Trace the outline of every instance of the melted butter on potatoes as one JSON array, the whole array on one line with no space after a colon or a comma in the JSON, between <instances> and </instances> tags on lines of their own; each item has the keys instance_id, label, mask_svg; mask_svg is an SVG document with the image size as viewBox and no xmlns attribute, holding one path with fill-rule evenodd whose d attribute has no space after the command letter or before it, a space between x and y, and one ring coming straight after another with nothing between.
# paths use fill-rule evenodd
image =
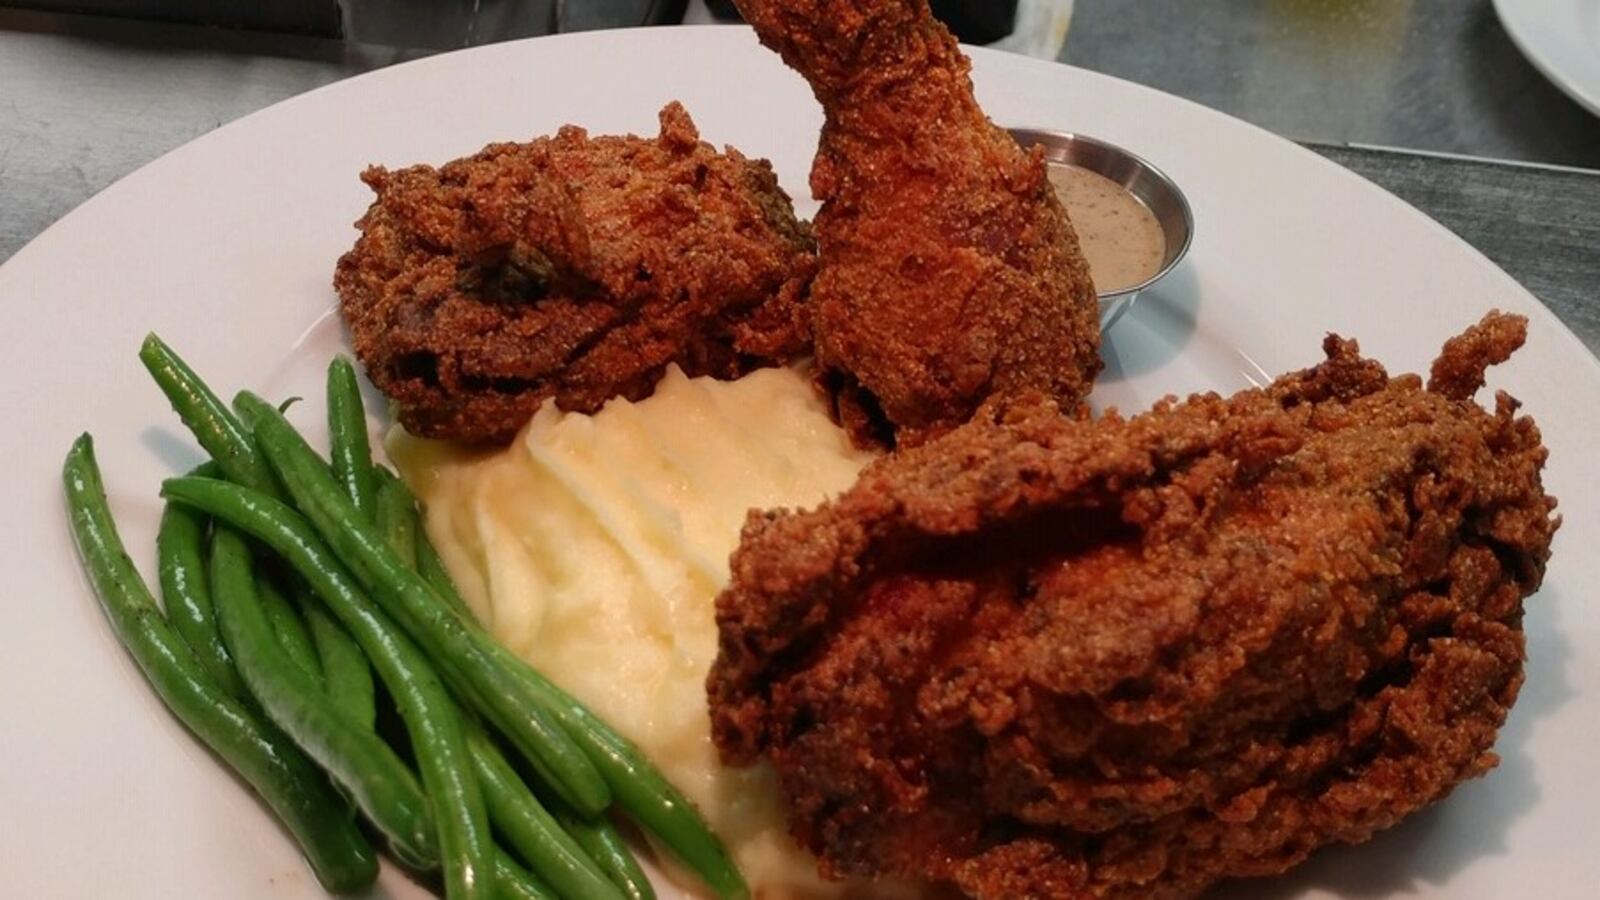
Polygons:
<instances>
[{"instance_id":1,"label":"melted butter on potatoes","mask_svg":"<svg viewBox=\"0 0 1600 900\"><path fill-rule=\"evenodd\" d=\"M704 681L717 650L713 599L728 579L728 560L750 508L810 507L849 487L871 456L853 448L798 369L763 369L732 382L687 377L673 368L650 398L637 402L614 400L594 415L566 414L547 403L506 449L486 453L411 437L397 428L389 439L390 454L427 509L427 529L473 610L498 639L572 693L639 745L699 807L733 852L759 897L826 897L863 893L817 877L815 860L791 840L770 768L724 768L711 742Z\"/></svg>"}]
</instances>

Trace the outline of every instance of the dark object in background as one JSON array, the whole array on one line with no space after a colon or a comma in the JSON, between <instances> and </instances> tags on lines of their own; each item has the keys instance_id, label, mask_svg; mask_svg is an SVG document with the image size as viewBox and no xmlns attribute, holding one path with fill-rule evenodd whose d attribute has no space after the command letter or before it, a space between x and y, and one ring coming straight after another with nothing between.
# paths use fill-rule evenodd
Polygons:
<instances>
[{"instance_id":1,"label":"dark object in background","mask_svg":"<svg viewBox=\"0 0 1600 900\"><path fill-rule=\"evenodd\" d=\"M336 0L192 0L0 0L0 6L192 23L224 27L336 37L343 35L340 6Z\"/></svg>"},{"instance_id":2,"label":"dark object in background","mask_svg":"<svg viewBox=\"0 0 1600 900\"><path fill-rule=\"evenodd\" d=\"M975 44L988 44L1008 36L1014 31L1018 0L930 0L934 15L944 21L960 41ZM731 0L706 0L707 7L717 19L738 20L742 18Z\"/></svg>"},{"instance_id":3,"label":"dark object in background","mask_svg":"<svg viewBox=\"0 0 1600 900\"><path fill-rule=\"evenodd\" d=\"M935 16L943 20L961 41L974 44L987 44L1009 36L1015 28L1018 0L931 0L931 7Z\"/></svg>"},{"instance_id":4,"label":"dark object in background","mask_svg":"<svg viewBox=\"0 0 1600 900\"><path fill-rule=\"evenodd\" d=\"M679 24L683 21L689 0L565 0L558 3L558 30L562 32L581 31L622 27Z\"/></svg>"},{"instance_id":5,"label":"dark object in background","mask_svg":"<svg viewBox=\"0 0 1600 900\"><path fill-rule=\"evenodd\" d=\"M414 48L448 49L564 32L680 23L688 0L339 0L345 9L346 35L350 41Z\"/></svg>"},{"instance_id":6,"label":"dark object in background","mask_svg":"<svg viewBox=\"0 0 1600 900\"><path fill-rule=\"evenodd\" d=\"M353 42L411 48L448 49L561 32L682 23L688 0L435 0L173 0L0 0L0 7L11 6L66 12L173 21L230 28L296 33L345 38Z\"/></svg>"}]
</instances>

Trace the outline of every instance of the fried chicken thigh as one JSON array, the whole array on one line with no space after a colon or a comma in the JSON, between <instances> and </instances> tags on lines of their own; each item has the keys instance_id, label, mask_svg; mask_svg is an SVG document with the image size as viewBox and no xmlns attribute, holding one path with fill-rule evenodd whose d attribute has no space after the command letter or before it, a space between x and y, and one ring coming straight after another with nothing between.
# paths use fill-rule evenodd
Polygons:
<instances>
[{"instance_id":1,"label":"fried chicken thigh","mask_svg":"<svg viewBox=\"0 0 1600 900\"><path fill-rule=\"evenodd\" d=\"M1238 395L1169 400L1140 416L1075 422L1046 403L993 404L956 432L874 463L848 493L814 511L752 513L717 608L721 652L708 681L715 740L728 762L775 764L796 834L830 874L924 878L983 898L1189 898L1220 879L1281 873L1327 843L1363 841L1496 765L1492 745L1524 678L1523 599L1539 587L1558 520L1540 479L1546 453L1535 425L1502 393L1491 413L1472 402L1487 366L1502 361L1524 341L1524 320L1496 313L1447 345L1430 378L1390 377L1351 341L1328 337L1324 364Z\"/></svg>"},{"instance_id":2,"label":"fried chicken thigh","mask_svg":"<svg viewBox=\"0 0 1600 900\"><path fill-rule=\"evenodd\" d=\"M1030 389L1046 392L1069 410L1080 405L1100 367L1098 301L1074 232L1048 180L1042 156L1023 152L1009 135L987 119L974 98L967 60L946 28L932 17L926 0L737 0L736 4L761 37L810 83L826 115L811 179L813 193L824 204L815 221L821 261L809 306L823 385L833 391L839 417L857 437L907 445L966 421L989 395Z\"/></svg>"},{"instance_id":3,"label":"fried chicken thigh","mask_svg":"<svg viewBox=\"0 0 1600 900\"><path fill-rule=\"evenodd\" d=\"M591 412L613 397L639 398L649 393L670 362L693 375L736 376L754 367L786 361L807 351L809 339L799 311L814 265L814 243L768 165L703 143L685 109L674 102L661 112L659 137L590 136L575 126L525 144L499 144L441 167L371 168L362 176L378 197L361 221L359 242L339 261L335 281L355 351L373 382L391 398L398 420L415 435L473 441L506 441L551 397L564 409Z\"/></svg>"}]
</instances>

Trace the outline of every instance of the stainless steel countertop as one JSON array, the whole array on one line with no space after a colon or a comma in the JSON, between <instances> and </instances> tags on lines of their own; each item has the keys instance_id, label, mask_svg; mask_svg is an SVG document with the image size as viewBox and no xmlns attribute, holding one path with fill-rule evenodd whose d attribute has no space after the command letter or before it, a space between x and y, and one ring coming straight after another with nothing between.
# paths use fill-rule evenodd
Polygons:
<instances>
[{"instance_id":1,"label":"stainless steel countertop","mask_svg":"<svg viewBox=\"0 0 1600 900\"><path fill-rule=\"evenodd\" d=\"M1335 145L1354 143L1600 169L1600 122L1548 84L1513 47L1486 0L1078 0L1061 59L1197 100L1292 138ZM433 51L307 38L0 9L0 262L81 201L144 163L225 122L314 87ZM1510 166L1474 165L1470 183L1460 182L1464 170L1442 162L1329 153L1334 158L1411 200L1494 257L1536 291L1596 348L1600 340L1600 202L1594 202L1600 175L1585 177Z\"/></svg>"},{"instance_id":2,"label":"stainless steel countertop","mask_svg":"<svg viewBox=\"0 0 1600 900\"><path fill-rule=\"evenodd\" d=\"M0 262L52 222L117 179L170 150L214 128L276 102L330 82L422 54L389 48L347 45L337 41L0 9Z\"/></svg>"},{"instance_id":3,"label":"stainless steel countertop","mask_svg":"<svg viewBox=\"0 0 1600 900\"><path fill-rule=\"evenodd\" d=\"M1350 143L1600 169L1600 121L1550 84L1516 49L1486 0L1079 0L1062 60L1183 96L1300 141Z\"/></svg>"}]
</instances>

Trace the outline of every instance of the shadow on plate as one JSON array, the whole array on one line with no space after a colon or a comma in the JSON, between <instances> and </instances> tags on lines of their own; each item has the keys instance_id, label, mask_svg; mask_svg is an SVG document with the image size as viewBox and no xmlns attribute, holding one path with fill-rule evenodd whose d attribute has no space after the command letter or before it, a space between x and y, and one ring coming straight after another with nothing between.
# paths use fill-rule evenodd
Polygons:
<instances>
[{"instance_id":1,"label":"shadow on plate","mask_svg":"<svg viewBox=\"0 0 1600 900\"><path fill-rule=\"evenodd\" d=\"M195 445L191 436L180 427L163 426L149 426L140 433L139 441L175 476L186 473L207 459L204 453Z\"/></svg>"},{"instance_id":2,"label":"shadow on plate","mask_svg":"<svg viewBox=\"0 0 1600 900\"><path fill-rule=\"evenodd\" d=\"M1116 383L1156 370L1181 353L1195 331L1200 300L1198 283L1191 264L1183 264L1156 285L1138 295L1131 307L1103 337L1101 352L1105 367L1098 379L1103 383Z\"/></svg>"},{"instance_id":3,"label":"shadow on plate","mask_svg":"<svg viewBox=\"0 0 1600 900\"><path fill-rule=\"evenodd\" d=\"M1317 894L1364 900L1415 895L1421 886L1440 886L1453 882L1458 873L1478 859L1507 853L1506 837L1513 824L1536 806L1542 792L1526 744L1538 720L1552 713L1575 695L1566 674L1572 646L1559 630L1553 611L1560 600L1547 590L1531 599L1527 625L1531 628L1529 653L1535 668L1495 745L1502 763L1484 777L1461 785L1452 796L1362 845L1327 848L1283 877L1238 881L1207 894L1207 900L1288 900Z\"/></svg>"}]
</instances>

